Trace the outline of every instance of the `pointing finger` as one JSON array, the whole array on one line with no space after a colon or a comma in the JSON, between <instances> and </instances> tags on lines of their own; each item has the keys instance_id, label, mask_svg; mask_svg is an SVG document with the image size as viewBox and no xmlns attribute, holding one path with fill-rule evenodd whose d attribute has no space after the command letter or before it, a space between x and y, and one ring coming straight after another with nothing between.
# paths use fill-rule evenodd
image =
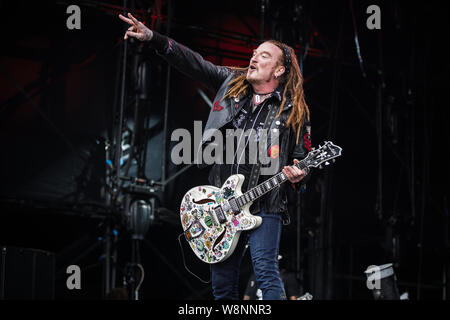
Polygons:
<instances>
[{"instance_id":1,"label":"pointing finger","mask_svg":"<svg viewBox=\"0 0 450 320\"><path fill-rule=\"evenodd\" d=\"M132 20L127 18L120 14L119 13L119 18L124 21L131 25L132 25L134 24Z\"/></svg>"}]
</instances>

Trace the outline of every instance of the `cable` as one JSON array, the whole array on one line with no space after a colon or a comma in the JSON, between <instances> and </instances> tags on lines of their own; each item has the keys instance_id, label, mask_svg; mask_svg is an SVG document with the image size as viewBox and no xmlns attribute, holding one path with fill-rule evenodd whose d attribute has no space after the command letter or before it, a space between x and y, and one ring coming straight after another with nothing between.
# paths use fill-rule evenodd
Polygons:
<instances>
[{"instance_id":1,"label":"cable","mask_svg":"<svg viewBox=\"0 0 450 320\"><path fill-rule=\"evenodd\" d=\"M143 282L145 273L144 270L143 266L140 264L136 264L137 267L141 270L141 274L142 274L140 278L139 284L136 287L135 291L137 294L139 290L141 285Z\"/></svg>"},{"instance_id":2,"label":"cable","mask_svg":"<svg viewBox=\"0 0 450 320\"><path fill-rule=\"evenodd\" d=\"M203 283L207 284L211 282L211 276L209 280L210 281L206 281L202 279L198 276L189 270L186 265L185 260L184 253L180 238L184 233L182 233L178 236L178 240L180 245L183 261L183 264L185 268L190 274L194 276L198 279Z\"/></svg>"}]
</instances>

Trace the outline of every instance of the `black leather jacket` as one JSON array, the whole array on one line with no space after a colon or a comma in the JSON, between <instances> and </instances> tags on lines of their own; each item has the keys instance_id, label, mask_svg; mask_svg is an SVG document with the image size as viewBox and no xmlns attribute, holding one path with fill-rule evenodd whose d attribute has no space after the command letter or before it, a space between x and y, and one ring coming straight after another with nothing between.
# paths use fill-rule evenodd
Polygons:
<instances>
[{"instance_id":1,"label":"black leather jacket","mask_svg":"<svg viewBox=\"0 0 450 320\"><path fill-rule=\"evenodd\" d=\"M203 131L202 146L211 138L211 129L221 129L235 117L250 97L244 97L239 100L231 98L222 100L228 90L228 83L237 75L234 71L227 67L215 65L203 59L199 54L169 38L153 31L154 34L150 44L156 49L158 54L164 58L168 63L189 77L200 82L216 94L213 102L220 107L211 110L205 127ZM279 150L278 173L284 166L292 164L294 158L300 160L306 156L311 145L310 140L310 123L305 123L302 127L299 143L296 143L295 133L286 124L293 103L288 99L280 116L273 119L268 136L270 142L272 133L278 134ZM287 203L286 188L292 188L300 191L300 185L307 180L303 179L299 184L292 185L288 182L273 190L262 198L267 212L280 213L287 217ZM217 181L217 175L218 165L213 165L210 172L209 180L210 184L220 187L224 181ZM271 101L278 110L281 103L281 93L277 90ZM255 202L250 209L253 214L259 212L261 203ZM268 149L272 145L268 142Z\"/></svg>"}]
</instances>

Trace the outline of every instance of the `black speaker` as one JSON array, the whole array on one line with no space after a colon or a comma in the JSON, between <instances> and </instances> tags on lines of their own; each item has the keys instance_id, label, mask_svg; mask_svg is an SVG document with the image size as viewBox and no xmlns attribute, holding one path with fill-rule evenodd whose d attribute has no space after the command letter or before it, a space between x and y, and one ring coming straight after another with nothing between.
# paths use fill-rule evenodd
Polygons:
<instances>
[{"instance_id":1,"label":"black speaker","mask_svg":"<svg viewBox=\"0 0 450 320\"><path fill-rule=\"evenodd\" d=\"M1 251L0 266L0 300L49 300L54 299L55 287L55 257L54 253L41 250L6 246L0 246Z\"/></svg>"}]
</instances>

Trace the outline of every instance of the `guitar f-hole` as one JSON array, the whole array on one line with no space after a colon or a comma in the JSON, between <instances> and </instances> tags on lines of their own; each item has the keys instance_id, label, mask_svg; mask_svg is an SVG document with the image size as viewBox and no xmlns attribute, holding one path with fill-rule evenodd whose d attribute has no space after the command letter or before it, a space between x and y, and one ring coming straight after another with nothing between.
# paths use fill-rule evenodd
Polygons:
<instances>
[{"instance_id":1,"label":"guitar f-hole","mask_svg":"<svg viewBox=\"0 0 450 320\"><path fill-rule=\"evenodd\" d=\"M223 239L226 232L226 228L225 226L224 230L218 237L214 243L212 251L213 250L215 250L215 248L221 241Z\"/></svg>"}]
</instances>

